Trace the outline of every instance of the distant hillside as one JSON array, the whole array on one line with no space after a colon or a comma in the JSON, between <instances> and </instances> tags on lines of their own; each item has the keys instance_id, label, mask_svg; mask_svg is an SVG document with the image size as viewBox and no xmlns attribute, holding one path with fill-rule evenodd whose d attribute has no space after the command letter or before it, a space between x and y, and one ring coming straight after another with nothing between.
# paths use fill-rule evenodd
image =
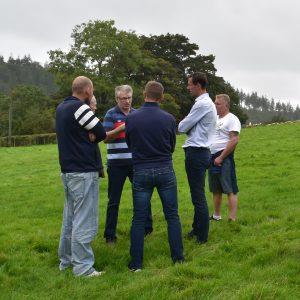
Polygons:
<instances>
[{"instance_id":1,"label":"distant hillside","mask_svg":"<svg viewBox=\"0 0 300 300\"><path fill-rule=\"evenodd\" d=\"M0 93L8 94L16 85L34 85L39 87L43 90L45 94L50 95L57 91L57 87L54 82L54 76L50 73L42 66L37 62L33 62L30 56L24 56L24 58L19 58L15 59L11 56L6 62L1 55L0 58Z\"/></svg>"}]
</instances>

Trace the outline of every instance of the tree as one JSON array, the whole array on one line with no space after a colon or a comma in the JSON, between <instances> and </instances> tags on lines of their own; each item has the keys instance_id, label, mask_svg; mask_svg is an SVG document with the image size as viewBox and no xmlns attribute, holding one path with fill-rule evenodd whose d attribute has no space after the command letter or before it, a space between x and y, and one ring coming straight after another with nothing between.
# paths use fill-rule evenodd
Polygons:
<instances>
[{"instance_id":1,"label":"tree","mask_svg":"<svg viewBox=\"0 0 300 300\"><path fill-rule=\"evenodd\" d=\"M177 84L175 89L171 91L168 85L166 86L166 90L174 97L177 104L180 105L180 118L183 118L189 111L193 104L193 100L187 91L186 87L188 75L194 72L203 72L207 74L209 82L209 94L214 99L216 94L226 93L230 96L232 103L232 110L240 119L243 124L246 120L247 116L239 107L239 99L238 94L232 86L221 77L216 76L216 69L214 65L215 56L211 55L202 55L198 53L199 47L195 44L190 42L188 38L179 34L168 34L164 35L152 35L149 37L141 36L143 47L156 57L164 60L170 63L176 71L180 80Z\"/></svg>"},{"instance_id":2,"label":"tree","mask_svg":"<svg viewBox=\"0 0 300 300\"><path fill-rule=\"evenodd\" d=\"M178 119L180 112L180 106L176 103L174 98L169 94L164 94L164 98L160 106L163 109L171 114L178 120Z\"/></svg>"},{"instance_id":3,"label":"tree","mask_svg":"<svg viewBox=\"0 0 300 300\"><path fill-rule=\"evenodd\" d=\"M10 95L10 99L12 108L12 135L18 135L54 132L54 109L51 105L51 101L49 97L45 95L43 91L39 88L34 86L16 86L12 91Z\"/></svg>"},{"instance_id":4,"label":"tree","mask_svg":"<svg viewBox=\"0 0 300 300\"><path fill-rule=\"evenodd\" d=\"M75 26L71 36L72 42L70 50L66 52L59 50L49 51L50 60L49 70L55 74L56 81L60 88L60 96L65 96L69 94L72 80L79 75L86 75L94 82L95 95L98 100L101 114L114 104L114 86L122 84L130 84L134 91L134 105L140 105L142 100L142 91L147 81L152 80L160 81L163 85L167 94L173 99L172 105L175 110L180 107L178 118L183 118L189 111L193 103L192 99L186 89L187 75L192 72L199 71L207 73L210 83L210 93L213 98L217 92L222 93L226 90L232 99L234 111L238 114L242 121L246 118L237 107L239 106L239 99L234 89L221 77L217 77L214 62L215 57L211 55L202 55L198 53L199 47L183 35L177 34L138 36L132 31L123 31L116 28L113 21L101 21L97 20Z\"/></svg>"},{"instance_id":5,"label":"tree","mask_svg":"<svg viewBox=\"0 0 300 300\"><path fill-rule=\"evenodd\" d=\"M54 83L53 75L49 72L37 62L32 61L31 57L26 55L22 58L15 59L11 56L6 63L4 58L0 56L0 90L4 93L9 94L12 89L17 85L35 85L40 87L47 95L51 95L57 91L57 87Z\"/></svg>"},{"instance_id":6,"label":"tree","mask_svg":"<svg viewBox=\"0 0 300 300\"><path fill-rule=\"evenodd\" d=\"M0 93L0 136L7 136L8 134L8 128L9 120L8 122L9 112L10 99L7 95Z\"/></svg>"}]
</instances>

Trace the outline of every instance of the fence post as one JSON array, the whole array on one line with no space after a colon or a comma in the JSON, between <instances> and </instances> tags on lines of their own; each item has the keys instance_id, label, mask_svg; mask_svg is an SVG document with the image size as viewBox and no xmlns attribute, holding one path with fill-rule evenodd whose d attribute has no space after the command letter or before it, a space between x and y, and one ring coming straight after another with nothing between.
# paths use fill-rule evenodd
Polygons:
<instances>
[{"instance_id":1,"label":"fence post","mask_svg":"<svg viewBox=\"0 0 300 300\"><path fill-rule=\"evenodd\" d=\"M8 133L8 145L11 146L11 142L12 126L12 101L10 101L9 108L9 122L8 126L9 124Z\"/></svg>"}]
</instances>

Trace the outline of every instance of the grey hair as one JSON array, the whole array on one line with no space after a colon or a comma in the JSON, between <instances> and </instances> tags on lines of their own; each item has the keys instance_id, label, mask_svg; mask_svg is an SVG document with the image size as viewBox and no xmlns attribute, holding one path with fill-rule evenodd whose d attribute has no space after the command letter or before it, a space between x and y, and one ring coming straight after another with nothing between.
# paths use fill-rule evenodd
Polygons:
<instances>
[{"instance_id":1,"label":"grey hair","mask_svg":"<svg viewBox=\"0 0 300 300\"><path fill-rule=\"evenodd\" d=\"M230 108L230 97L226 94L220 94L215 96L217 97L215 98L222 98L225 102L227 107Z\"/></svg>"},{"instance_id":2,"label":"grey hair","mask_svg":"<svg viewBox=\"0 0 300 300\"><path fill-rule=\"evenodd\" d=\"M115 98L117 99L118 96L120 92L124 92L129 93L132 95L133 94L133 90L131 86L129 85L119 85L121 86L117 86L115 89Z\"/></svg>"}]
</instances>

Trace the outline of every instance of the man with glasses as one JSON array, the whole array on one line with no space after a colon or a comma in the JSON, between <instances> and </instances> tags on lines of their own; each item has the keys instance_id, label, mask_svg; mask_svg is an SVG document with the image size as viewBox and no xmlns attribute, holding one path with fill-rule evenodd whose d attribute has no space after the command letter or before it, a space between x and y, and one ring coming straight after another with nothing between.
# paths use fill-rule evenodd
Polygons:
<instances>
[{"instance_id":1,"label":"man with glasses","mask_svg":"<svg viewBox=\"0 0 300 300\"><path fill-rule=\"evenodd\" d=\"M125 136L125 131L122 131L116 138L106 139L107 147L107 162L108 184L108 201L104 236L107 243L115 243L117 239L116 235L116 231L119 207L123 187L127 177L132 181L133 172L132 159L132 154L126 143ZM130 85L123 85L115 87L115 94L117 105L108 111L105 116L103 126L107 132L124 124L127 116L135 110L131 107L133 91ZM153 231L152 226L151 207L145 228L145 235L149 234Z\"/></svg>"}]
</instances>

